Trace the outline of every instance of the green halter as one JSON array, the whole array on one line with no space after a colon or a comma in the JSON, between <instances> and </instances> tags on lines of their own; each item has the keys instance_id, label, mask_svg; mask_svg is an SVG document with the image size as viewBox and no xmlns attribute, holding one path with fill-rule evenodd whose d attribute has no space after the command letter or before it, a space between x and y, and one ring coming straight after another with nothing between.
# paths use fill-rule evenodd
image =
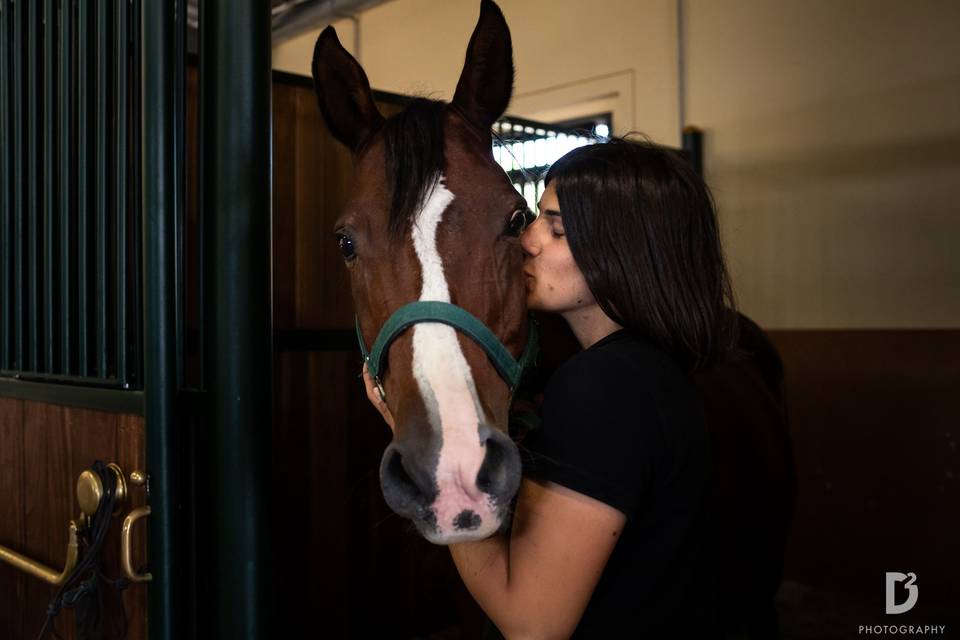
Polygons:
<instances>
[{"instance_id":1,"label":"green halter","mask_svg":"<svg viewBox=\"0 0 960 640\"><path fill-rule=\"evenodd\" d=\"M519 361L514 360L509 351L483 322L461 307L441 301L417 301L402 306L391 315L378 334L371 352L367 352L358 319L356 321L357 337L364 360L367 364L369 373L377 385L380 395L384 396L380 375L385 366L389 345L406 329L419 322L437 322L447 324L469 336L483 348L500 375L507 383L511 393L515 391L526 368L536 356L538 349L538 336L535 323L531 317L526 347Z\"/></svg>"}]
</instances>

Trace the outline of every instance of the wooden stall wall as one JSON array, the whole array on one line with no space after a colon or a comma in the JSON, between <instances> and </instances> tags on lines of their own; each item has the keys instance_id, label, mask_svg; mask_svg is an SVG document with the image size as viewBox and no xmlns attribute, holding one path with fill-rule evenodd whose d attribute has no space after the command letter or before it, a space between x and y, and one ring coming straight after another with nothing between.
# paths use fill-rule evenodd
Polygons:
<instances>
[{"instance_id":1,"label":"wooden stall wall","mask_svg":"<svg viewBox=\"0 0 960 640\"><path fill-rule=\"evenodd\" d=\"M351 186L352 162L349 152L329 135L322 121L309 79L277 73L274 80L273 104L275 401L274 446L274 481L279 488L275 505L276 539L285 541L277 548L278 579L285 593L278 621L284 632L298 627L305 616L315 624L317 638L423 638L443 630L456 630L463 639L479 637L483 617L460 581L447 549L429 544L385 506L379 483L379 460L390 439L389 429L367 401L359 375L362 365L355 339L354 314L346 270L331 232ZM379 107L386 117L400 109L396 101L380 95Z\"/></svg>"},{"instance_id":2,"label":"wooden stall wall","mask_svg":"<svg viewBox=\"0 0 960 640\"><path fill-rule=\"evenodd\" d=\"M142 417L0 397L0 544L53 568L62 568L65 560L69 521L81 513L76 496L76 479L97 460L118 463L126 474L145 465L145 437ZM0 639L36 638L44 623L47 605L58 590L5 564L0 564ZM120 577L120 527L122 519L132 509L146 503L143 488L131 487L131 498L121 514L115 518L104 544L102 554L106 575L113 579ZM131 640L145 640L147 623L147 585L133 584L122 593L123 605L129 625L127 637ZM107 637L119 637L124 617L116 591L105 584L102 588ZM56 630L66 639L76 638L74 610L66 609L57 617ZM134 532L136 568L146 564L145 527Z\"/></svg>"},{"instance_id":3,"label":"wooden stall wall","mask_svg":"<svg viewBox=\"0 0 960 640\"><path fill-rule=\"evenodd\" d=\"M859 596L883 604L885 571L915 572L921 592L917 609L927 606L950 608L960 614L960 547L956 544L960 525L960 431L956 402L960 394L960 330L894 330L796 331L769 331L769 335L784 359L789 416L798 472L798 500L786 562L786 579L832 591Z\"/></svg>"}]
</instances>

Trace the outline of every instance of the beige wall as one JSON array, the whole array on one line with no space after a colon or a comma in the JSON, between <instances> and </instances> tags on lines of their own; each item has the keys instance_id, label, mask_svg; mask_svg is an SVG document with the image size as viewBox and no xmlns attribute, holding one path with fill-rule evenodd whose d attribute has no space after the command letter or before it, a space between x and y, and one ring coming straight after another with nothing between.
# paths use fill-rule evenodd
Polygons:
<instances>
[{"instance_id":1,"label":"beige wall","mask_svg":"<svg viewBox=\"0 0 960 640\"><path fill-rule=\"evenodd\" d=\"M765 326L785 328L816 327L960 327L960 108L960 41L955 34L960 21L960 2L833 1L692 0L687 6L687 120L707 129L705 168L721 208L725 243L743 308Z\"/></svg>"},{"instance_id":2,"label":"beige wall","mask_svg":"<svg viewBox=\"0 0 960 640\"><path fill-rule=\"evenodd\" d=\"M594 3L548 0L501 0L500 5L511 28L516 71L514 95L510 113L537 119L556 120L612 110L616 132L640 130L652 137L678 143L675 3L671 0L625 0ZM360 59L375 89L449 99L456 86L468 41L479 14L478 0L393 0L361 14ZM319 29L274 48L274 68L309 75L311 55ZM333 23L345 47L354 52L354 25L347 19ZM590 6L601 5L609 20L601 26L602 16L591 17Z\"/></svg>"},{"instance_id":3,"label":"beige wall","mask_svg":"<svg viewBox=\"0 0 960 640\"><path fill-rule=\"evenodd\" d=\"M959 327L960 320L960 193L960 40L951 32L960 21L960 3L945 1L905 2L882 0L684 0L686 121L706 129L706 172L719 204L724 240L742 310L768 328ZM612 110L616 133L638 130L665 144L678 144L677 12L674 0L501 0L512 33L517 74L511 113L547 121ZM450 98L480 3L473 0L394 0L360 15L360 57L375 88ZM307 75L316 31L274 48L274 67ZM335 24L347 49L354 49L353 24L344 20Z\"/></svg>"}]
</instances>

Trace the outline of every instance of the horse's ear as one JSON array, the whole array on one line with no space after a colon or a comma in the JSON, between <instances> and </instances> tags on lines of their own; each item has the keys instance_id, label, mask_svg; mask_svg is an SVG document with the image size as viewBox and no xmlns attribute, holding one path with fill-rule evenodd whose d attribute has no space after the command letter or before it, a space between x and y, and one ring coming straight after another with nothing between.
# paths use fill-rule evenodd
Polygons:
<instances>
[{"instance_id":1,"label":"horse's ear","mask_svg":"<svg viewBox=\"0 0 960 640\"><path fill-rule=\"evenodd\" d=\"M491 126L505 111L512 95L514 72L510 32L500 8L491 0L482 0L479 19L468 45L465 62L452 103L468 120L482 131L487 132Z\"/></svg>"},{"instance_id":2,"label":"horse's ear","mask_svg":"<svg viewBox=\"0 0 960 640\"><path fill-rule=\"evenodd\" d=\"M367 76L360 65L341 44L333 27L328 25L320 34L315 45L312 66L314 86L321 112L328 127L335 138L356 152L383 123L383 117L376 106Z\"/></svg>"}]
</instances>

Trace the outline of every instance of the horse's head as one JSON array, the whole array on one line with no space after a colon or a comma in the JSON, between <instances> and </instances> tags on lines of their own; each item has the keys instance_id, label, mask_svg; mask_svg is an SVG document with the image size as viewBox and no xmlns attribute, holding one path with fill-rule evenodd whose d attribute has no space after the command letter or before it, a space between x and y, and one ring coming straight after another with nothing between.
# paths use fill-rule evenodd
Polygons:
<instances>
[{"instance_id":1,"label":"horse's head","mask_svg":"<svg viewBox=\"0 0 960 640\"><path fill-rule=\"evenodd\" d=\"M396 422L395 434L381 461L381 484L386 501L395 512L412 520L427 539L441 544L487 537L502 527L520 479L519 452L507 434L508 412L515 380L505 370L504 361L485 350L453 305L474 315L481 334L489 329L489 341L502 343L508 366L524 352L528 337L521 250L517 237L530 216L526 204L492 156L490 127L505 110L512 92L513 70L510 34L501 12L493 2L484 0L452 103L415 99L405 110L385 120L376 107L366 74L354 58L341 46L331 26L318 37L313 60L313 77L321 111L332 134L352 150L356 169L352 193L333 230L350 275L361 343L372 355L370 362ZM385 327L392 338L379 354L374 343ZM396 314L398 309L418 300L452 304L419 305Z\"/></svg>"}]
</instances>

